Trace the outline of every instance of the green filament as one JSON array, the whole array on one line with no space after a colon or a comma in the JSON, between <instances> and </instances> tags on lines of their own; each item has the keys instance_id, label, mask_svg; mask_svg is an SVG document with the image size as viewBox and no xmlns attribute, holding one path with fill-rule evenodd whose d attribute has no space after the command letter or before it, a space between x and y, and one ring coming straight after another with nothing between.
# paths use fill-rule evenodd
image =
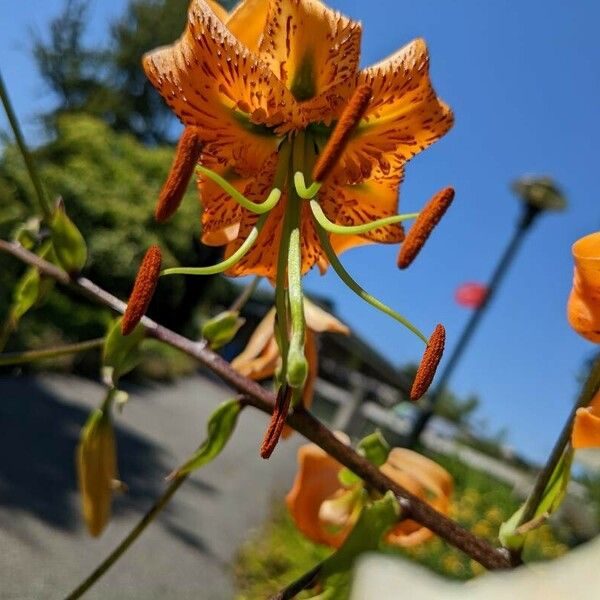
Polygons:
<instances>
[{"instance_id":1,"label":"green filament","mask_svg":"<svg viewBox=\"0 0 600 600\"><path fill-rule=\"evenodd\" d=\"M281 190L276 187L272 190L266 200L261 203L256 203L249 200L225 179L220 175L209 169L200 165L196 168L199 172L210 179L227 193L244 208L256 214L262 215L270 211L277 205L281 197Z\"/></svg>"},{"instance_id":2,"label":"green filament","mask_svg":"<svg viewBox=\"0 0 600 600\"><path fill-rule=\"evenodd\" d=\"M403 325L420 338L426 345L429 341L422 332L404 317L364 290L349 274L345 269L339 260L330 242L326 231L325 231L316 220L315 226L321 245L332 267L343 282L355 293L362 299L376 308L394 319Z\"/></svg>"},{"instance_id":3,"label":"green filament","mask_svg":"<svg viewBox=\"0 0 600 600\"><path fill-rule=\"evenodd\" d=\"M402 222L408 220L417 218L420 213L413 213L397 215L383 218L367 223L361 225L347 226L340 225L333 222L328 219L319 203L315 200L311 200L310 205L313 215L320 226L328 232L332 233L345 235L352 234L358 235L365 234L378 228Z\"/></svg>"},{"instance_id":4,"label":"green filament","mask_svg":"<svg viewBox=\"0 0 600 600\"><path fill-rule=\"evenodd\" d=\"M256 241L268 215L262 215L246 239L237 251L227 259L215 265L207 267L183 267L167 269L161 272L161 276L174 275L212 275L221 273L236 265L249 251Z\"/></svg>"},{"instance_id":5,"label":"green filament","mask_svg":"<svg viewBox=\"0 0 600 600\"><path fill-rule=\"evenodd\" d=\"M306 187L305 179L304 175L302 171L297 171L294 176L294 184L295 190L298 196L303 199L308 200L312 200L316 195L320 189L322 184L318 182L313 182L310 186Z\"/></svg>"}]
</instances>

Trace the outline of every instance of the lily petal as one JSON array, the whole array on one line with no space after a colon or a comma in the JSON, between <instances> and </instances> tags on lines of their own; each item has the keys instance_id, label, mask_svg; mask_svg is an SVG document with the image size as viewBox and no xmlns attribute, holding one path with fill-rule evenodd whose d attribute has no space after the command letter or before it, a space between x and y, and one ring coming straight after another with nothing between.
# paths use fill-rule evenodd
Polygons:
<instances>
[{"instance_id":1,"label":"lily petal","mask_svg":"<svg viewBox=\"0 0 600 600\"><path fill-rule=\"evenodd\" d=\"M369 178L372 167L378 165L384 173L403 164L445 134L453 124L453 115L448 106L437 97L429 77L429 57L426 43L421 39L417 39L400 50L390 58L361 72L356 85L369 85L373 90L373 98L362 121L355 131L341 159L347 173L349 184Z\"/></svg>"},{"instance_id":2,"label":"lily petal","mask_svg":"<svg viewBox=\"0 0 600 600\"><path fill-rule=\"evenodd\" d=\"M600 392L594 398L588 407L579 409L576 414L572 434L572 444L574 449L589 448L593 447L597 448L600 447Z\"/></svg>"},{"instance_id":3,"label":"lily petal","mask_svg":"<svg viewBox=\"0 0 600 600\"><path fill-rule=\"evenodd\" d=\"M270 128L290 119L289 113L294 109L294 100L289 91L279 82L270 69L233 36L205 0L193 0L189 9L186 31L175 44L151 52L143 58L144 70L152 83L184 124L197 127L206 152L232 164L243 164L247 170L258 171L263 162L276 150L277 138L269 134Z\"/></svg>"},{"instance_id":4,"label":"lily petal","mask_svg":"<svg viewBox=\"0 0 600 600\"><path fill-rule=\"evenodd\" d=\"M311 330L318 333L329 332L350 335L350 331L349 327L321 308L306 298L304 300L304 310L307 327Z\"/></svg>"},{"instance_id":5,"label":"lily petal","mask_svg":"<svg viewBox=\"0 0 600 600\"><path fill-rule=\"evenodd\" d=\"M283 84L289 88L296 99L301 102L307 120L325 120L322 113L334 103L340 104L344 97L337 88L341 83L356 76L359 62L361 33L361 25L328 8L318 0L270 0L266 27L260 47L260 55Z\"/></svg>"},{"instance_id":6,"label":"lily petal","mask_svg":"<svg viewBox=\"0 0 600 600\"><path fill-rule=\"evenodd\" d=\"M243 0L234 8L226 22L228 28L237 39L253 52L258 52L260 40L266 25L269 0Z\"/></svg>"},{"instance_id":7,"label":"lily petal","mask_svg":"<svg viewBox=\"0 0 600 600\"><path fill-rule=\"evenodd\" d=\"M344 184L338 174L338 178L331 178L323 187L319 193L319 201L327 217L332 221L341 225L361 225L382 218L396 215L398 207L398 190L404 174L403 168L396 169L386 174L377 166L372 170L370 178L361 183L351 184ZM404 236L404 230L401 224L384 226L359 236L373 242L391 244L403 242ZM355 244L347 244L347 249Z\"/></svg>"}]
</instances>

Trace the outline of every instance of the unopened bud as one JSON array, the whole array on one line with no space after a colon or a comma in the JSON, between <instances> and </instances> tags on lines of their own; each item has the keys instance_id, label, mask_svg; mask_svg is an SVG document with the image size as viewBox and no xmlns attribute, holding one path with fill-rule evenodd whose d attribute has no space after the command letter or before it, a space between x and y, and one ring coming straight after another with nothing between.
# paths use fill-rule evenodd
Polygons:
<instances>
[{"instance_id":1,"label":"unopened bud","mask_svg":"<svg viewBox=\"0 0 600 600\"><path fill-rule=\"evenodd\" d=\"M77 467L79 486L82 500L84 520L91 535L97 537L102 532L110 518L114 481L118 480L116 458L116 449L115 438L110 414L106 411L98 409L90 417L82 430L80 441L77 450Z\"/></svg>"},{"instance_id":2,"label":"unopened bud","mask_svg":"<svg viewBox=\"0 0 600 600\"><path fill-rule=\"evenodd\" d=\"M239 317L238 311L225 311L206 321L202 328L202 337L209 342L211 349L215 350L229 343L235 336L239 330L245 323L245 319Z\"/></svg>"}]
</instances>

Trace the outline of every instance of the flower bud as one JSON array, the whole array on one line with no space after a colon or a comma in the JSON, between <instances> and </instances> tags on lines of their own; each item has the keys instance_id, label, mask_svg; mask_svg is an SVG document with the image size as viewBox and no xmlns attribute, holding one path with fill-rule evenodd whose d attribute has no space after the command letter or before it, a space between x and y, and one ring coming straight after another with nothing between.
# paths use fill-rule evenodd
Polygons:
<instances>
[{"instance_id":1,"label":"flower bud","mask_svg":"<svg viewBox=\"0 0 600 600\"><path fill-rule=\"evenodd\" d=\"M82 499L84 520L91 535L97 537L102 532L110 517L114 481L118 478L116 460L116 447L113 427L110 415L107 411L98 409L94 411L83 428L76 455L78 480Z\"/></svg>"},{"instance_id":2,"label":"flower bud","mask_svg":"<svg viewBox=\"0 0 600 600\"><path fill-rule=\"evenodd\" d=\"M68 273L72 275L78 273L84 266L87 260L87 247L84 238L79 230L66 214L62 200L58 201L50 226L52 231L52 239L55 255L61 267Z\"/></svg>"},{"instance_id":3,"label":"flower bud","mask_svg":"<svg viewBox=\"0 0 600 600\"><path fill-rule=\"evenodd\" d=\"M304 353L301 349L291 347L288 356L287 377L287 381L290 386L295 389L302 388L306 381L308 373L308 362Z\"/></svg>"},{"instance_id":4,"label":"flower bud","mask_svg":"<svg viewBox=\"0 0 600 600\"><path fill-rule=\"evenodd\" d=\"M239 317L239 312L235 311L224 311L205 322L202 328L202 337L209 342L211 349L215 350L229 343L235 336L239 330L245 323L245 319Z\"/></svg>"}]
</instances>

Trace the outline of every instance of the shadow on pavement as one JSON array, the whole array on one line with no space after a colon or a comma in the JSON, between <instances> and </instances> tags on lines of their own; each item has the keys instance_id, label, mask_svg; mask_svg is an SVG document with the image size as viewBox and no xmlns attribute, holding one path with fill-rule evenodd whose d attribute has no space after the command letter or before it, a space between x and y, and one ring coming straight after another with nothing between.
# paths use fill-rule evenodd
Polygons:
<instances>
[{"instance_id":1,"label":"shadow on pavement","mask_svg":"<svg viewBox=\"0 0 600 600\"><path fill-rule=\"evenodd\" d=\"M53 527L68 531L74 531L82 526L75 472L74 455L81 427L89 415L89 409L64 401L33 378L11 377L0 381L0 527L31 543L25 526L19 522L19 513L29 513ZM117 425L116 432L118 450L119 474L129 487L127 493L117 497L113 507L115 516L131 511L139 513L146 510L165 488L164 477L173 466L173 459L146 438ZM166 510L162 523L165 529L185 544L205 553L206 548L202 540L179 528L172 521L177 512L177 499ZM218 492L212 486L196 481L195 486L199 493L212 495Z\"/></svg>"}]
</instances>

